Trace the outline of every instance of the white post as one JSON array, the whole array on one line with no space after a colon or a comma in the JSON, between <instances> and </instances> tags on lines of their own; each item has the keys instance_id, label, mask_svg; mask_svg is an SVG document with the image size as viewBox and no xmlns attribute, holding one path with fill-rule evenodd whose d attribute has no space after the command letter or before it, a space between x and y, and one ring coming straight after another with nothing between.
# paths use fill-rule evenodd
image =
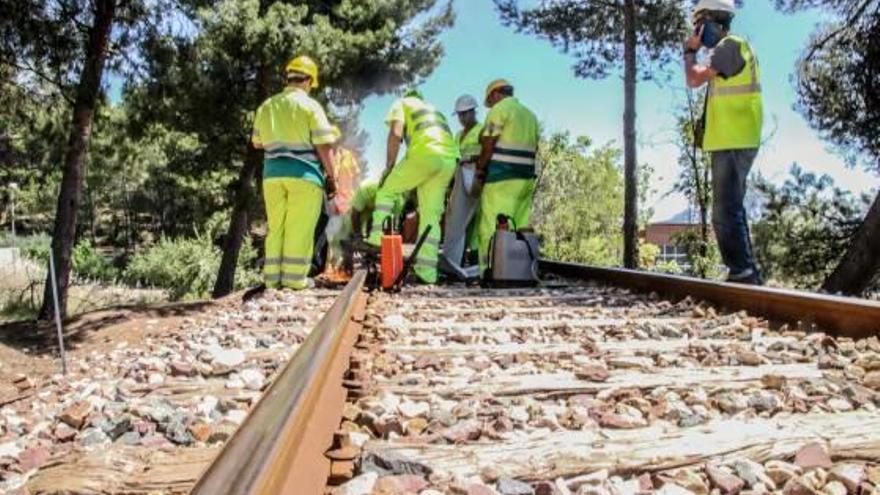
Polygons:
<instances>
[{"instance_id":1,"label":"white post","mask_svg":"<svg viewBox=\"0 0 880 495\"><path fill-rule=\"evenodd\" d=\"M49 255L52 290L54 305L54 313L58 340L62 366L62 374L67 375L66 357L60 313L55 266L54 259L54 255L52 247L50 245Z\"/></svg>"}]
</instances>

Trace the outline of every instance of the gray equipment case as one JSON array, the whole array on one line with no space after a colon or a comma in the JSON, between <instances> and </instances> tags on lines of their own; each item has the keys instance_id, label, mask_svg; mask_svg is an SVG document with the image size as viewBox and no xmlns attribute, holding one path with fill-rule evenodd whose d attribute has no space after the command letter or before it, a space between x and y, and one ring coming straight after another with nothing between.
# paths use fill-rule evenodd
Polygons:
<instances>
[{"instance_id":1,"label":"gray equipment case","mask_svg":"<svg viewBox=\"0 0 880 495\"><path fill-rule=\"evenodd\" d=\"M491 277L491 282L501 285L533 285L538 283L539 242L537 236L532 231L518 232L503 230L497 230L493 237L490 251L489 270Z\"/></svg>"}]
</instances>

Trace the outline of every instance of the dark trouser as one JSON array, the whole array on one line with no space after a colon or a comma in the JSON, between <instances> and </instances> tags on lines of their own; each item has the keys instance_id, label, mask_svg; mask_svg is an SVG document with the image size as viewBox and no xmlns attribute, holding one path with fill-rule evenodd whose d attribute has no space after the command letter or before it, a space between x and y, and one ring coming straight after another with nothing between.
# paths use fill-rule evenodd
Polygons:
<instances>
[{"instance_id":1,"label":"dark trouser","mask_svg":"<svg viewBox=\"0 0 880 495\"><path fill-rule=\"evenodd\" d=\"M711 151L713 197L712 222L722 259L729 270L728 280L735 281L759 278L758 269L754 259L745 209L743 203L746 191L747 177L757 155L758 149Z\"/></svg>"}]
</instances>

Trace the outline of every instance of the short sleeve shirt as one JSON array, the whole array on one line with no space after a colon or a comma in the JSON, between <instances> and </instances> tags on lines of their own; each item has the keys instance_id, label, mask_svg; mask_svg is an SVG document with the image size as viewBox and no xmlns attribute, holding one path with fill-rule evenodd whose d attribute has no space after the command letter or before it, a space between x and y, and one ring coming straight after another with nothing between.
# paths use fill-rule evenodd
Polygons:
<instances>
[{"instance_id":1,"label":"short sleeve shirt","mask_svg":"<svg viewBox=\"0 0 880 495\"><path fill-rule=\"evenodd\" d=\"M714 48L709 57L709 66L725 78L733 77L743 70L746 64L741 52L740 43L732 38L725 38Z\"/></svg>"}]
</instances>

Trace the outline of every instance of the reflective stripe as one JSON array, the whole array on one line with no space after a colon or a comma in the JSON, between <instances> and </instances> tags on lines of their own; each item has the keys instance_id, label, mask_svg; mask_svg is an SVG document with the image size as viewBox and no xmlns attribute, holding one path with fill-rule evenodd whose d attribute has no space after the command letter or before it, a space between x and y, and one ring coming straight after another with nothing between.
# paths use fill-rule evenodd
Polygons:
<instances>
[{"instance_id":1,"label":"reflective stripe","mask_svg":"<svg viewBox=\"0 0 880 495\"><path fill-rule=\"evenodd\" d=\"M751 80L749 84L739 85L734 85L717 87L714 79L710 80L709 89L709 96L719 96L742 95L756 93L760 93L762 88L757 76L757 61L749 44L742 42L751 55L750 72Z\"/></svg>"},{"instance_id":2,"label":"reflective stripe","mask_svg":"<svg viewBox=\"0 0 880 495\"><path fill-rule=\"evenodd\" d=\"M434 127L438 127L451 134L451 131L446 123L439 121L430 120L428 121L421 122L415 125L414 131L420 131L425 129Z\"/></svg>"},{"instance_id":3,"label":"reflective stripe","mask_svg":"<svg viewBox=\"0 0 880 495\"><path fill-rule=\"evenodd\" d=\"M533 146L527 145L523 145L504 142L499 141L496 145L496 150L502 148L506 151L510 150L515 151L530 152L533 154L537 152L537 148Z\"/></svg>"},{"instance_id":4,"label":"reflective stripe","mask_svg":"<svg viewBox=\"0 0 880 495\"><path fill-rule=\"evenodd\" d=\"M500 162L511 165L520 166L527 166L534 167L536 161L535 158L522 157L509 155L508 154L494 153L490 159L492 161Z\"/></svg>"},{"instance_id":5,"label":"reflective stripe","mask_svg":"<svg viewBox=\"0 0 880 495\"><path fill-rule=\"evenodd\" d=\"M264 262L264 266L267 265L279 265L282 263L281 258L266 258Z\"/></svg>"},{"instance_id":6,"label":"reflective stripe","mask_svg":"<svg viewBox=\"0 0 880 495\"><path fill-rule=\"evenodd\" d=\"M306 258L300 257L283 257L281 262L284 264L288 264L301 265L310 264L310 260Z\"/></svg>"},{"instance_id":7,"label":"reflective stripe","mask_svg":"<svg viewBox=\"0 0 880 495\"><path fill-rule=\"evenodd\" d=\"M432 113L432 110L425 108L426 109L421 109L411 114L411 118L416 119L417 119L429 113Z\"/></svg>"},{"instance_id":8,"label":"reflective stripe","mask_svg":"<svg viewBox=\"0 0 880 495\"><path fill-rule=\"evenodd\" d=\"M423 244L426 245L434 246L435 247L439 247L440 243L440 239L428 237L429 238L426 238Z\"/></svg>"},{"instance_id":9,"label":"reflective stripe","mask_svg":"<svg viewBox=\"0 0 880 495\"><path fill-rule=\"evenodd\" d=\"M283 281L301 281L307 278L307 274L298 274L284 273L279 277Z\"/></svg>"},{"instance_id":10,"label":"reflective stripe","mask_svg":"<svg viewBox=\"0 0 880 495\"><path fill-rule=\"evenodd\" d=\"M266 159L286 158L290 158L310 161L315 162L319 161L317 155L311 152L302 153L292 152L268 152L265 156Z\"/></svg>"},{"instance_id":11,"label":"reflective stripe","mask_svg":"<svg viewBox=\"0 0 880 495\"><path fill-rule=\"evenodd\" d=\"M392 213L393 211L393 205L380 204L376 204L374 210L374 211L384 213Z\"/></svg>"},{"instance_id":12,"label":"reflective stripe","mask_svg":"<svg viewBox=\"0 0 880 495\"><path fill-rule=\"evenodd\" d=\"M437 265L438 259L430 259L421 257L417 257L415 265L417 267L422 267L433 268Z\"/></svg>"},{"instance_id":13,"label":"reflective stripe","mask_svg":"<svg viewBox=\"0 0 880 495\"><path fill-rule=\"evenodd\" d=\"M264 144L265 151L275 151L280 149L286 151L291 151L295 152L300 151L313 151L314 149L312 145L307 143L279 142L273 142Z\"/></svg>"},{"instance_id":14,"label":"reflective stripe","mask_svg":"<svg viewBox=\"0 0 880 495\"><path fill-rule=\"evenodd\" d=\"M321 137L329 135L334 135L335 131L331 128L329 129L322 129L314 130L310 132L311 137L315 138L316 137Z\"/></svg>"}]
</instances>

